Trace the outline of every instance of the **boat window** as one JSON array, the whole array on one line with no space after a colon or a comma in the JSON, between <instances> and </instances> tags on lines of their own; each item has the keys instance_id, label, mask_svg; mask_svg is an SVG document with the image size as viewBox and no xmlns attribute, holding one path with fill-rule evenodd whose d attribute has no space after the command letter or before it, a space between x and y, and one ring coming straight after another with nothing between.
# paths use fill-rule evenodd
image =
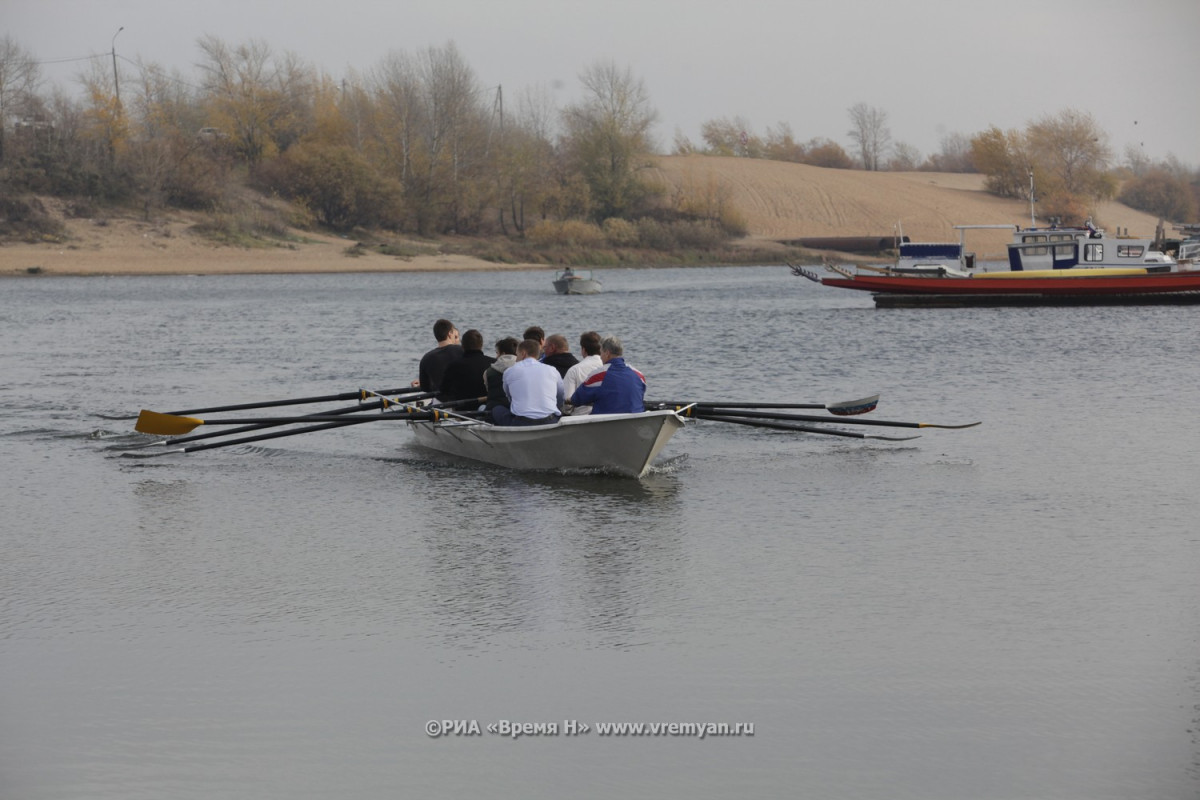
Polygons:
<instances>
[{"instance_id":1,"label":"boat window","mask_svg":"<svg viewBox=\"0 0 1200 800\"><path fill-rule=\"evenodd\" d=\"M1140 245L1117 245L1117 253L1118 257L1135 258L1139 258L1143 256L1144 251L1144 247Z\"/></svg>"},{"instance_id":2,"label":"boat window","mask_svg":"<svg viewBox=\"0 0 1200 800\"><path fill-rule=\"evenodd\" d=\"M1046 237L1043 235L1027 235L1022 237L1022 242L1026 243L1033 242L1042 242L1046 241Z\"/></svg>"},{"instance_id":3,"label":"boat window","mask_svg":"<svg viewBox=\"0 0 1200 800\"><path fill-rule=\"evenodd\" d=\"M1067 245L1056 245L1054 248L1054 252L1055 256L1064 257L1068 257L1073 255L1075 250L1075 245L1074 243Z\"/></svg>"},{"instance_id":4,"label":"boat window","mask_svg":"<svg viewBox=\"0 0 1200 800\"><path fill-rule=\"evenodd\" d=\"M1088 262L1098 262L1103 261L1103 244L1095 243L1089 243L1085 245L1084 260Z\"/></svg>"}]
</instances>

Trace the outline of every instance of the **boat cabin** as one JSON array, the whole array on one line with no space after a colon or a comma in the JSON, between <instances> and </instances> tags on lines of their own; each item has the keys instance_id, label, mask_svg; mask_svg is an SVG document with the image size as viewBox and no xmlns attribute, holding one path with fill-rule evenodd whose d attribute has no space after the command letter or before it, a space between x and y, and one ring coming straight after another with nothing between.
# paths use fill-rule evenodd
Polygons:
<instances>
[{"instance_id":1,"label":"boat cabin","mask_svg":"<svg viewBox=\"0 0 1200 800\"><path fill-rule=\"evenodd\" d=\"M950 274L965 276L964 268L970 268L974 262L974 253L964 253L964 246L960 243L920 243L904 242L899 245L898 258L893 271L900 274L936 275L943 276Z\"/></svg>"},{"instance_id":2,"label":"boat cabin","mask_svg":"<svg viewBox=\"0 0 1200 800\"><path fill-rule=\"evenodd\" d=\"M1087 228L1028 228L1016 231L1008 248L1009 264L1013 271L1082 268L1154 268L1157 264L1163 269L1170 269L1174 262L1170 257L1153 248L1151 239L1122 236L1110 236L1089 224Z\"/></svg>"}]
</instances>

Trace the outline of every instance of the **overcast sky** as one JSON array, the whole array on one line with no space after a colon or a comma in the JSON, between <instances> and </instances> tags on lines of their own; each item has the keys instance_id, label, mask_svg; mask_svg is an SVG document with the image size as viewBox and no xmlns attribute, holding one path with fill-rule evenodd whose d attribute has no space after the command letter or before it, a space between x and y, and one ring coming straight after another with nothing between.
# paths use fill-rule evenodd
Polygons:
<instances>
[{"instance_id":1,"label":"overcast sky","mask_svg":"<svg viewBox=\"0 0 1200 800\"><path fill-rule=\"evenodd\" d=\"M1195 97L1200 73L1200 0L603 0L21 0L0 0L0 30L44 61L109 53L114 44L120 58L157 63L196 77L197 38L210 33L233 45L260 38L277 51L290 51L335 77L376 67L390 50L412 53L453 42L484 86L502 86L506 99L529 87L547 87L561 106L579 99L579 71L599 61L611 61L642 79L660 118L655 137L662 152L669 151L677 131L697 143L703 121L743 116L755 134L786 121L799 141L826 136L850 150L848 108L861 101L886 111L893 140L915 146L923 156L936 152L947 133L975 134L992 126L1023 129L1028 122L1071 108L1093 114L1120 160L1130 144L1156 162L1172 154L1193 167L1200 166L1200 104ZM43 65L46 76L68 89L84 62Z\"/></svg>"}]
</instances>

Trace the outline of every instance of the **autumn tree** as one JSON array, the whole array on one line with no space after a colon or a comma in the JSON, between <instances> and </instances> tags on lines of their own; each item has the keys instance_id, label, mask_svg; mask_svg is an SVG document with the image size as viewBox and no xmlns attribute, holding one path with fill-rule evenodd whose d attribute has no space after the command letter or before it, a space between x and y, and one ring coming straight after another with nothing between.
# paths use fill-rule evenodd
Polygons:
<instances>
[{"instance_id":1,"label":"autumn tree","mask_svg":"<svg viewBox=\"0 0 1200 800\"><path fill-rule=\"evenodd\" d=\"M564 110L565 145L571 161L589 188L592 204L592 215L599 223L610 217L629 216L646 196L648 190L639 179L638 173L651 151L650 129L657 117L643 82L635 78L629 69L620 70L611 62L599 62L584 70L580 77L585 91L585 100Z\"/></svg>"},{"instance_id":2,"label":"autumn tree","mask_svg":"<svg viewBox=\"0 0 1200 800\"><path fill-rule=\"evenodd\" d=\"M975 169L986 176L985 187L988 192L1003 197L1028 198L1032 163L1027 153L1023 136L1016 130L1003 131L995 125L971 138L970 156Z\"/></svg>"},{"instance_id":3,"label":"autumn tree","mask_svg":"<svg viewBox=\"0 0 1200 800\"><path fill-rule=\"evenodd\" d=\"M516 113L502 115L496 138L498 153L496 172L499 212L498 219L501 230L507 235L510 224L516 233L524 235L529 225L528 215L545 218L560 207L562 198L560 193L561 185L556 179L556 165L560 157L553 144L553 122L557 113L547 91L531 87L516 97Z\"/></svg>"},{"instance_id":4,"label":"autumn tree","mask_svg":"<svg viewBox=\"0 0 1200 800\"><path fill-rule=\"evenodd\" d=\"M175 72L169 72L159 65L138 63L138 72L123 84L128 87L124 107L131 135L124 156L126 169L134 191L141 197L144 215L167 203L189 207L210 207L217 205L226 192L228 168L225 158L208 146L199 134L205 123L204 111L196 91Z\"/></svg>"},{"instance_id":5,"label":"autumn tree","mask_svg":"<svg viewBox=\"0 0 1200 800\"><path fill-rule=\"evenodd\" d=\"M297 144L262 168L262 179L268 181L273 189L302 206L320 223L339 231L348 231L356 227L373 227L394 228L398 226L402 201L399 185L395 181L382 178L366 159L347 144L336 144L313 140Z\"/></svg>"},{"instance_id":6,"label":"autumn tree","mask_svg":"<svg viewBox=\"0 0 1200 800\"><path fill-rule=\"evenodd\" d=\"M707 146L707 153L711 155L756 158L765 157L765 148L762 139L755 134L747 120L739 116L729 118L720 118L706 121L701 126L701 137Z\"/></svg>"},{"instance_id":7,"label":"autumn tree","mask_svg":"<svg viewBox=\"0 0 1200 800\"><path fill-rule=\"evenodd\" d=\"M806 147L801 143L797 142L791 126L785 122L781 122L774 126L768 126L764 144L764 157L774 160L798 163L805 163L807 156Z\"/></svg>"},{"instance_id":8,"label":"autumn tree","mask_svg":"<svg viewBox=\"0 0 1200 800\"><path fill-rule=\"evenodd\" d=\"M1112 198L1116 187L1107 170L1112 156L1106 137L1091 115L1077 110L1067 109L1055 115L1046 116L1030 124L1025 135L1028 153L1033 163L1046 173L1039 181L1039 192L1043 194L1062 193L1092 200Z\"/></svg>"},{"instance_id":9,"label":"autumn tree","mask_svg":"<svg viewBox=\"0 0 1200 800\"><path fill-rule=\"evenodd\" d=\"M976 168L971 157L971 142L970 138L961 133L952 133L942 137L940 141L940 151L929 156L925 167L931 171L945 172L964 173L976 172Z\"/></svg>"},{"instance_id":10,"label":"autumn tree","mask_svg":"<svg viewBox=\"0 0 1200 800\"><path fill-rule=\"evenodd\" d=\"M77 143L79 147L78 156L84 169L89 172L92 191L99 197L113 199L123 197L128 189L128 182L119 175L129 146L129 122L116 95L115 79L112 73L93 61L87 73L78 76L84 88L84 98Z\"/></svg>"},{"instance_id":11,"label":"autumn tree","mask_svg":"<svg viewBox=\"0 0 1200 800\"><path fill-rule=\"evenodd\" d=\"M852 159L838 143L826 138L818 137L811 140L805 144L805 163L819 167L841 169L851 169L854 165Z\"/></svg>"},{"instance_id":12,"label":"autumn tree","mask_svg":"<svg viewBox=\"0 0 1200 800\"><path fill-rule=\"evenodd\" d=\"M204 75L203 83L211 126L220 128L230 136L235 150L242 159L251 164L278 153L298 141L311 121L311 102L315 77L313 71L291 53L276 57L265 42L256 39L232 48L216 36L206 35L197 42L205 58L199 65Z\"/></svg>"},{"instance_id":13,"label":"autumn tree","mask_svg":"<svg viewBox=\"0 0 1200 800\"><path fill-rule=\"evenodd\" d=\"M921 165L921 154L916 147L904 142L895 144L887 164L888 171L914 171Z\"/></svg>"},{"instance_id":14,"label":"autumn tree","mask_svg":"<svg viewBox=\"0 0 1200 800\"><path fill-rule=\"evenodd\" d=\"M0 163L4 162L6 130L18 119L29 114L37 105L36 93L40 82L40 69L32 54L27 51L10 36L5 34L0 40Z\"/></svg>"},{"instance_id":15,"label":"autumn tree","mask_svg":"<svg viewBox=\"0 0 1200 800\"><path fill-rule=\"evenodd\" d=\"M374 119L371 128L371 138L384 168L398 180L406 192L410 191L419 139L418 134L423 123L424 108L420 77L414 60L404 52L393 51L368 76L367 81L374 109Z\"/></svg>"},{"instance_id":16,"label":"autumn tree","mask_svg":"<svg viewBox=\"0 0 1200 800\"><path fill-rule=\"evenodd\" d=\"M1117 198L1130 207L1152 214L1160 218L1177 222L1189 222L1200 217L1196 198L1186 178L1162 166L1156 166L1148 169L1142 174L1126 182Z\"/></svg>"},{"instance_id":17,"label":"autumn tree","mask_svg":"<svg viewBox=\"0 0 1200 800\"><path fill-rule=\"evenodd\" d=\"M418 134L422 146L418 154L423 160L412 176L417 183L416 189L420 231L425 234L432 226L439 232L468 232L477 227L490 200L485 173L489 151L488 135L492 108L483 101L483 91L475 74L452 42L443 47L427 49L419 55L417 65L420 83L419 100L422 107Z\"/></svg>"},{"instance_id":18,"label":"autumn tree","mask_svg":"<svg viewBox=\"0 0 1200 800\"><path fill-rule=\"evenodd\" d=\"M848 134L858 150L863 168L870 171L877 171L881 168L888 154L891 143L891 134L887 124L887 111L859 102L847 110L852 124Z\"/></svg>"}]
</instances>

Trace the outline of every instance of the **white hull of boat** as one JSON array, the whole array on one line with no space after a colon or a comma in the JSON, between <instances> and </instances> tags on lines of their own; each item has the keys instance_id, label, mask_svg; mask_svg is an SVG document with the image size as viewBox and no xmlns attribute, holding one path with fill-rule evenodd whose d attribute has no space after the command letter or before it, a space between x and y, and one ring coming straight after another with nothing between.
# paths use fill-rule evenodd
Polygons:
<instances>
[{"instance_id":1,"label":"white hull of boat","mask_svg":"<svg viewBox=\"0 0 1200 800\"><path fill-rule=\"evenodd\" d=\"M476 421L410 422L419 444L448 454L518 470L602 470L641 478L648 470L653 460L683 423L682 418L670 410L628 414L569 416L552 425L509 427L495 426Z\"/></svg>"},{"instance_id":2,"label":"white hull of boat","mask_svg":"<svg viewBox=\"0 0 1200 800\"><path fill-rule=\"evenodd\" d=\"M599 280L590 278L570 278L558 279L553 282L557 294L576 295L587 295L600 293L602 289L602 285Z\"/></svg>"}]
</instances>

